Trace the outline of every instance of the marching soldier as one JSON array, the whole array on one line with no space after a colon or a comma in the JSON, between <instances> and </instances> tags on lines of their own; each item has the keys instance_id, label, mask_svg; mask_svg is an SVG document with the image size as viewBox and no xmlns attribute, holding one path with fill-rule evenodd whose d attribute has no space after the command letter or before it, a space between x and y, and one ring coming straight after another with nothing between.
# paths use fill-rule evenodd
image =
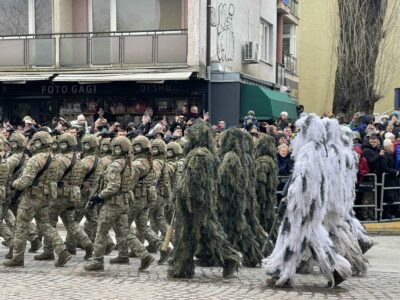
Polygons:
<instances>
[{"instance_id":1,"label":"marching soldier","mask_svg":"<svg viewBox=\"0 0 400 300\"><path fill-rule=\"evenodd\" d=\"M19 178L29 158L25 151L27 143L26 137L22 134L17 132L13 132L9 139L10 147L10 154L7 158L7 163L9 168L9 172L8 187L6 191L9 196L11 194L10 190L12 182ZM41 238L38 237L37 232L37 228L34 223L30 223L28 230L28 240L30 241L31 245L29 252L35 252L41 248L42 246ZM5 216L7 224L15 223L15 215L17 211L17 207L13 205L9 208L11 208ZM12 250L6 256L9 260L12 256Z\"/></svg>"},{"instance_id":2,"label":"marching soldier","mask_svg":"<svg viewBox=\"0 0 400 300\"><path fill-rule=\"evenodd\" d=\"M93 248L92 243L84 231L75 221L75 207L79 202L81 197L80 190L82 178L82 165L77 153L76 154L77 142L76 137L69 133L64 133L58 137L58 142L61 154L56 157L60 163L58 178L58 199L50 204L49 216L51 224L55 229L57 224L59 215L67 231L67 235L71 235L71 239L76 239L79 244L85 249L86 253L84 259L87 260L91 255ZM54 259L54 254L50 241L45 239L44 242L44 253L34 256L34 260L50 260ZM76 253L76 249L69 249L73 254Z\"/></svg>"},{"instance_id":3,"label":"marching soldier","mask_svg":"<svg viewBox=\"0 0 400 300\"><path fill-rule=\"evenodd\" d=\"M165 218L164 213L164 207L169 199L171 193L171 189L168 174L168 170L166 160L167 148L165 142L161 139L156 139L151 141L152 149L152 157L154 177L154 183L156 186L157 195L150 204L149 213L149 217L151 226L155 233L161 232L162 236L166 237L165 236L167 230L168 224ZM156 252L157 250L154 245L150 244L147 248L148 251Z\"/></svg>"},{"instance_id":4,"label":"marching soldier","mask_svg":"<svg viewBox=\"0 0 400 300\"><path fill-rule=\"evenodd\" d=\"M49 133L43 131L35 133L31 141L33 148L35 154L28 160L21 176L11 184L14 190L22 194L20 203L18 207L17 214L15 234L13 244L13 257L2 264L9 267L24 266L24 254L29 225L34 217L39 229L53 246L58 256L58 259L55 264L57 268L65 265L70 260L71 256L65 247L63 242L56 229L50 225L49 218L49 203L51 198L55 199L57 192L57 174L59 165L51 151L52 138Z\"/></svg>"},{"instance_id":5,"label":"marching soldier","mask_svg":"<svg viewBox=\"0 0 400 300\"><path fill-rule=\"evenodd\" d=\"M164 209L165 216L168 223L171 224L172 220L173 213L175 209L174 198L174 191L180 174L183 169L184 160L183 157L183 152L182 148L179 143L175 142L171 142L167 144L167 163L168 169L167 167L168 172L171 189L171 193L170 197L165 206Z\"/></svg>"},{"instance_id":6,"label":"marching soldier","mask_svg":"<svg viewBox=\"0 0 400 300\"><path fill-rule=\"evenodd\" d=\"M143 245L138 241L136 237L127 238L129 230L128 216L129 204L132 200L133 196L130 185L132 181L132 170L130 158L132 150L132 146L129 140L125 137L118 137L113 140L112 147L112 162L108 167L105 174L103 186L99 187L99 193L90 200L94 203L102 203L99 216L92 261L83 268L88 271L93 271L104 270L104 254L106 246L108 232L113 227L115 231L117 240L119 253L117 257L110 260L111 264L129 264L127 242L132 247L132 238L136 240L134 248L135 253L141 258L141 265L138 271L145 271L155 259L148 254Z\"/></svg>"},{"instance_id":7,"label":"marching soldier","mask_svg":"<svg viewBox=\"0 0 400 300\"><path fill-rule=\"evenodd\" d=\"M129 224L131 224L134 220L139 234L145 238L150 244L155 245L156 249L160 249L160 259L157 263L161 264L166 261L168 257L168 252L161 251L162 241L156 234L147 224L148 220L149 205L157 196L157 192L154 185L155 179L152 165L151 144L147 137L142 136L138 136L132 140L134 157L134 160L132 164L134 201L130 204L129 211ZM131 227L128 238L133 240L134 232ZM136 254L135 249L130 249Z\"/></svg>"}]
</instances>

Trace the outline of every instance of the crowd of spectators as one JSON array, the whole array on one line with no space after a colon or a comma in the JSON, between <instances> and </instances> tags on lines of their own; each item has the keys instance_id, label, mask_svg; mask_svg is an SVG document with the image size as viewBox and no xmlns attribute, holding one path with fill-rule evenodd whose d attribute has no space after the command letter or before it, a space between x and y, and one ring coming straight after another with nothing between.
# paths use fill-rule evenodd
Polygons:
<instances>
[{"instance_id":1,"label":"crowd of spectators","mask_svg":"<svg viewBox=\"0 0 400 300\"><path fill-rule=\"evenodd\" d=\"M94 123L90 125L83 114L77 116L76 120L66 120L59 116L54 117L50 124L38 124L30 116L26 116L21 123L12 125L4 121L0 129L2 134L7 137L15 130L22 132L29 138L35 132L41 128L49 131L54 135L58 135L68 131L78 137L78 144L84 133L111 136L126 136L132 138L138 135L145 135L151 138L159 136L167 142L185 139L185 133L188 128L200 120L209 121L208 113L201 114L197 106L193 105L189 108L184 107L182 114L175 116L173 122L168 122L166 116L155 117L152 108L148 107L142 117L140 124L129 123L125 126L115 121L114 117L99 106L94 117ZM356 204L368 204L374 200L368 199L367 193L363 193L365 187L371 184L371 177L366 175L371 172L376 175L378 182L382 181L383 174L385 173L385 186L390 187L399 186L400 164L400 123L398 114L385 115L378 118L356 112L351 122L340 121L342 125L350 126L354 133L354 149L359 158L358 171L358 185L359 193L356 199ZM254 111L249 111L240 126L253 136L255 142L261 134L268 134L274 138L277 149L277 161L279 168L279 176L285 177L291 174L294 163L291 157L292 143L294 136L294 125L288 118L288 113L283 111L274 122L262 122L258 120ZM400 218L400 205L387 205L383 212L384 218ZM224 120L220 120L213 126L216 142L218 146L221 133L228 127ZM384 192L384 198L386 203L398 202L400 198L400 190L392 190ZM357 212L359 218L367 220L373 218L372 210L360 209ZM333 118L333 114L324 114L323 116ZM304 108L298 107L298 114L302 112Z\"/></svg>"}]
</instances>

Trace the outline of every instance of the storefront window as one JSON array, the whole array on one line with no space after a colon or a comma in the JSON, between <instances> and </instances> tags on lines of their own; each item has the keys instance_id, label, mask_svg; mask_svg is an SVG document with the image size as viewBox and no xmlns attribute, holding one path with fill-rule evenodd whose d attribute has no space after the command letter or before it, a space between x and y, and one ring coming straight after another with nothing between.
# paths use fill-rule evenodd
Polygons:
<instances>
[{"instance_id":1,"label":"storefront window","mask_svg":"<svg viewBox=\"0 0 400 300\"><path fill-rule=\"evenodd\" d=\"M110 16L111 12L110 5L110 0L92 0L93 20L93 31L96 32L107 32L111 31L110 24Z\"/></svg>"},{"instance_id":2,"label":"storefront window","mask_svg":"<svg viewBox=\"0 0 400 300\"><path fill-rule=\"evenodd\" d=\"M36 0L35 3L35 33L38 34L44 34L51 33L52 31L52 0Z\"/></svg>"},{"instance_id":3,"label":"storefront window","mask_svg":"<svg viewBox=\"0 0 400 300\"><path fill-rule=\"evenodd\" d=\"M178 29L182 28L182 0L117 0L117 31L130 31L153 30L157 30Z\"/></svg>"},{"instance_id":4,"label":"storefront window","mask_svg":"<svg viewBox=\"0 0 400 300\"><path fill-rule=\"evenodd\" d=\"M29 33L29 28L28 11L29 9L28 0L0 0L0 35L23 35Z\"/></svg>"}]
</instances>

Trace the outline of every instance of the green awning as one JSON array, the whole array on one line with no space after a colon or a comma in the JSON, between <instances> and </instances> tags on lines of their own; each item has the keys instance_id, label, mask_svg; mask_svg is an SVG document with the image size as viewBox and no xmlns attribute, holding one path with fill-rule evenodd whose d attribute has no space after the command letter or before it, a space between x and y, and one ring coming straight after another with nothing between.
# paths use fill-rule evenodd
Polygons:
<instances>
[{"instance_id":1,"label":"green awning","mask_svg":"<svg viewBox=\"0 0 400 300\"><path fill-rule=\"evenodd\" d=\"M256 117L259 120L273 120L277 119L282 111L286 111L288 114L288 118L293 121L297 119L297 115L296 104L287 94L256 86L247 84L241 84L241 118L244 118L250 110L255 111Z\"/></svg>"}]
</instances>

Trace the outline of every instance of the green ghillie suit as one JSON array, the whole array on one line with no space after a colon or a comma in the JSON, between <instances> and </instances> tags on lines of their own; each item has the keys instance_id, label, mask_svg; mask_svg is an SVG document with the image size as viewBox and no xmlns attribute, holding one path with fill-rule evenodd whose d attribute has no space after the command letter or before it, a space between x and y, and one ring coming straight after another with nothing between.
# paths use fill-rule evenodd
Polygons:
<instances>
[{"instance_id":1,"label":"green ghillie suit","mask_svg":"<svg viewBox=\"0 0 400 300\"><path fill-rule=\"evenodd\" d=\"M244 185L249 183L246 177L246 173L241 162L244 160L244 154L242 146L242 142L246 134L238 128L230 128L223 133L221 139L221 146L219 150L219 155L221 162L218 168L218 200L217 204L219 220L222 226L234 248L242 253L243 257L243 265L250 267L255 267L263 258L260 245L245 217L246 209L246 202L242 200L246 198Z\"/></svg>"},{"instance_id":2,"label":"green ghillie suit","mask_svg":"<svg viewBox=\"0 0 400 300\"><path fill-rule=\"evenodd\" d=\"M270 232L273 223L276 216L276 210L275 208L277 204L276 193L278 182L278 175L279 171L276 159L276 147L272 137L265 135L260 138L256 144L255 154L256 164L256 174L257 186L256 184L257 201L260 209L259 218L260 224L275 242L277 235L277 228L272 232Z\"/></svg>"},{"instance_id":3,"label":"green ghillie suit","mask_svg":"<svg viewBox=\"0 0 400 300\"><path fill-rule=\"evenodd\" d=\"M188 134L188 143L185 148L187 155L182 174L177 183L175 202L176 206L176 216L174 242L174 249L170 263L169 276L177 278L193 278L195 266L193 258L198 247L202 245L208 250L213 259L223 266L223 277L230 277L241 264L241 255L230 244L217 217L216 208L217 186L217 160L211 127L202 121L190 127Z\"/></svg>"},{"instance_id":4,"label":"green ghillie suit","mask_svg":"<svg viewBox=\"0 0 400 300\"><path fill-rule=\"evenodd\" d=\"M246 212L245 214L247 221L250 226L252 231L257 238L260 245L263 245L267 235L260 223L258 218L259 214L260 208L257 201L256 186L256 166L254 158L254 144L251 135L247 133L243 135L242 143L242 147L244 154L242 160L242 162L245 174L244 174L242 186L244 187L245 193Z\"/></svg>"}]
</instances>

